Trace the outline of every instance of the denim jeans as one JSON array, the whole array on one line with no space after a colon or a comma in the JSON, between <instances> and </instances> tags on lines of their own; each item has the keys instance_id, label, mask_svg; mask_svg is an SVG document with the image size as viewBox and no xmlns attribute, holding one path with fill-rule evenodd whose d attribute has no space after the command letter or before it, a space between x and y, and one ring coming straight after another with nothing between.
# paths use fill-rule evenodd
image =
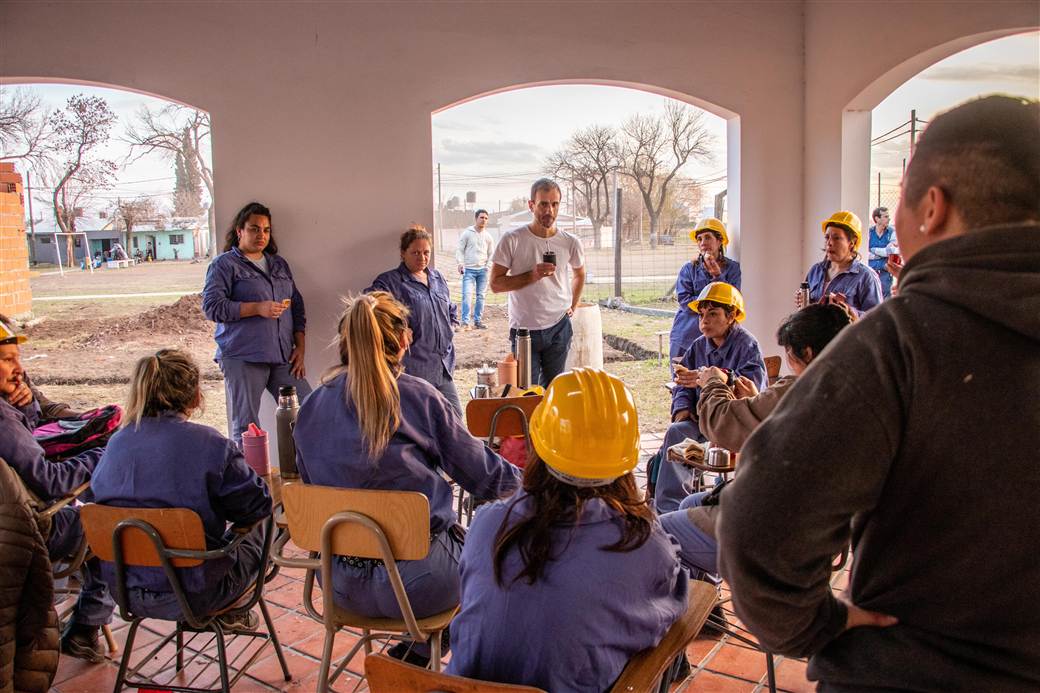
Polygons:
<instances>
[{"instance_id":1,"label":"denim jeans","mask_svg":"<svg viewBox=\"0 0 1040 693\"><path fill-rule=\"evenodd\" d=\"M531 384L539 384L545 389L555 377L564 371L573 332L569 316L565 315L560 321L551 327L541 330L531 330ZM512 348L515 354L516 346L516 329L511 327L509 335Z\"/></svg>"},{"instance_id":2,"label":"denim jeans","mask_svg":"<svg viewBox=\"0 0 1040 693\"><path fill-rule=\"evenodd\" d=\"M680 560L694 578L698 578L700 573L718 574L717 556L718 548L715 538L707 534L689 519L688 509L700 506L709 493L709 491L690 495L680 503L678 510L660 515L660 521L665 531L674 537L680 546Z\"/></svg>"},{"instance_id":3,"label":"denim jeans","mask_svg":"<svg viewBox=\"0 0 1040 693\"><path fill-rule=\"evenodd\" d=\"M465 268L462 280L462 303L460 320L463 325L469 324L470 310L470 293L475 288L476 295L472 313L473 323L480 323L483 310L488 278L488 268L478 269Z\"/></svg>"}]
</instances>

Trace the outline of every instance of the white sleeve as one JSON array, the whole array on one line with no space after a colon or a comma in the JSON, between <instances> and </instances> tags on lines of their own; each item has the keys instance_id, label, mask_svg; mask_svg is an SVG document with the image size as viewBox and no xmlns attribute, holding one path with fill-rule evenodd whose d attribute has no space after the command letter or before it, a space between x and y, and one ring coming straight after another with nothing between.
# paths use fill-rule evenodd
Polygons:
<instances>
[{"instance_id":1,"label":"white sleeve","mask_svg":"<svg viewBox=\"0 0 1040 693\"><path fill-rule=\"evenodd\" d=\"M494 251L492 262L499 265L509 268L512 266L513 254L515 239L515 235L507 233L500 241Z\"/></svg>"},{"instance_id":2,"label":"white sleeve","mask_svg":"<svg viewBox=\"0 0 1040 693\"><path fill-rule=\"evenodd\" d=\"M488 232L485 238L486 248L486 252L488 260L487 263L488 268L490 268L492 261L494 251L495 247L494 241Z\"/></svg>"},{"instance_id":3,"label":"white sleeve","mask_svg":"<svg viewBox=\"0 0 1040 693\"><path fill-rule=\"evenodd\" d=\"M570 254L570 266L576 269L584 266L584 250L580 238L573 235Z\"/></svg>"}]
</instances>

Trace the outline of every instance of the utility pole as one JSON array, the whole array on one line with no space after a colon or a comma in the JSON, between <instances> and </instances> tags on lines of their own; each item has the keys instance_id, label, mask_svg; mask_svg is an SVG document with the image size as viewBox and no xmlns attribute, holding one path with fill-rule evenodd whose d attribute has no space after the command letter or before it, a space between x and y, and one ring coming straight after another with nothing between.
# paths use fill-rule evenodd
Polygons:
<instances>
[{"instance_id":1,"label":"utility pole","mask_svg":"<svg viewBox=\"0 0 1040 693\"><path fill-rule=\"evenodd\" d=\"M911 110L910 128L910 152L913 153L916 144L917 126L916 109Z\"/></svg>"},{"instance_id":2,"label":"utility pole","mask_svg":"<svg viewBox=\"0 0 1040 693\"><path fill-rule=\"evenodd\" d=\"M443 208L442 199L441 170L441 164L437 163L437 169L438 201L437 234L439 241L440 249L443 250L443 236L444 232L443 227L443 216L442 212Z\"/></svg>"},{"instance_id":3,"label":"utility pole","mask_svg":"<svg viewBox=\"0 0 1040 693\"><path fill-rule=\"evenodd\" d=\"M881 173L882 172L878 171L877 178L878 178L877 187L877 207L881 207Z\"/></svg>"},{"instance_id":4,"label":"utility pole","mask_svg":"<svg viewBox=\"0 0 1040 693\"><path fill-rule=\"evenodd\" d=\"M29 246L30 258L30 264L35 267L37 263L36 257L35 236L35 230L32 206L32 189L30 175L28 170L26 170L26 187L29 212L30 234L31 241Z\"/></svg>"},{"instance_id":5,"label":"utility pole","mask_svg":"<svg viewBox=\"0 0 1040 693\"><path fill-rule=\"evenodd\" d=\"M573 181L570 187L570 210L572 218L572 227L571 231L572 235L576 235L576 211L574 205L574 186Z\"/></svg>"},{"instance_id":6,"label":"utility pole","mask_svg":"<svg viewBox=\"0 0 1040 693\"><path fill-rule=\"evenodd\" d=\"M622 296L622 262L621 251L622 245L621 241L622 235L621 231L622 215L622 189L616 185L616 175L615 177L615 199L614 234L614 296L620 299Z\"/></svg>"}]
</instances>

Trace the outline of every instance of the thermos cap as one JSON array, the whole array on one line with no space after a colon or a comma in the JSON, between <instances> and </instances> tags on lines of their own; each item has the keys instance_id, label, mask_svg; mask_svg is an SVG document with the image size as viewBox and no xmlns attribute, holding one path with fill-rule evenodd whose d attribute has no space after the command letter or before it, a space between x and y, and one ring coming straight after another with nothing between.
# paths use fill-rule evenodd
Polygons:
<instances>
[{"instance_id":1,"label":"thermos cap","mask_svg":"<svg viewBox=\"0 0 1040 693\"><path fill-rule=\"evenodd\" d=\"M516 335L519 337L529 337L529 328L517 328Z\"/></svg>"},{"instance_id":2,"label":"thermos cap","mask_svg":"<svg viewBox=\"0 0 1040 693\"><path fill-rule=\"evenodd\" d=\"M279 386L279 396L287 397L290 396L294 396L297 394L295 386Z\"/></svg>"}]
</instances>

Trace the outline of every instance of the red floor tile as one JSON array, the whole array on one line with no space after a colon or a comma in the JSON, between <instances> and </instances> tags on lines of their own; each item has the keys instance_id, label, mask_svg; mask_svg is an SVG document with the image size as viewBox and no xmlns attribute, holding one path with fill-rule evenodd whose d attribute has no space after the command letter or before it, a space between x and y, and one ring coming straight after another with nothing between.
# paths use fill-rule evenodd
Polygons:
<instances>
[{"instance_id":1,"label":"red floor tile","mask_svg":"<svg viewBox=\"0 0 1040 693\"><path fill-rule=\"evenodd\" d=\"M776 671L778 688L795 693L810 693L816 690L816 685L806 678L807 663L796 660L786 659L781 662Z\"/></svg>"},{"instance_id":2,"label":"red floor tile","mask_svg":"<svg viewBox=\"0 0 1040 693\"><path fill-rule=\"evenodd\" d=\"M687 693L750 693L756 689L757 685L705 671L700 673L691 680L687 680L677 690Z\"/></svg>"},{"instance_id":3,"label":"red floor tile","mask_svg":"<svg viewBox=\"0 0 1040 693\"><path fill-rule=\"evenodd\" d=\"M292 645L308 638L317 633L324 633L324 628L321 624L309 617L295 612L288 612L273 622L276 633L283 646Z\"/></svg>"},{"instance_id":4,"label":"red floor tile","mask_svg":"<svg viewBox=\"0 0 1040 693\"><path fill-rule=\"evenodd\" d=\"M759 682L766 673L766 662L765 655L760 651L725 643L705 664L705 668L713 672L726 674L755 682Z\"/></svg>"},{"instance_id":5,"label":"red floor tile","mask_svg":"<svg viewBox=\"0 0 1040 693\"><path fill-rule=\"evenodd\" d=\"M272 687L284 690L306 690L299 687L303 681L313 679L319 667L319 663L289 651L285 655L291 677L290 681L286 682L278 661L273 649L269 648L265 651L264 657L247 670L247 678L256 679ZM244 686L248 685L248 680L242 679L240 685Z\"/></svg>"},{"instance_id":6,"label":"red floor tile","mask_svg":"<svg viewBox=\"0 0 1040 693\"><path fill-rule=\"evenodd\" d=\"M78 669L76 674L58 683L62 693L97 693L101 691L109 691L113 689L117 677L118 669L111 663L107 661L103 663L91 665ZM59 672L62 668L62 661L59 661ZM60 660L72 659L63 656Z\"/></svg>"}]
</instances>

